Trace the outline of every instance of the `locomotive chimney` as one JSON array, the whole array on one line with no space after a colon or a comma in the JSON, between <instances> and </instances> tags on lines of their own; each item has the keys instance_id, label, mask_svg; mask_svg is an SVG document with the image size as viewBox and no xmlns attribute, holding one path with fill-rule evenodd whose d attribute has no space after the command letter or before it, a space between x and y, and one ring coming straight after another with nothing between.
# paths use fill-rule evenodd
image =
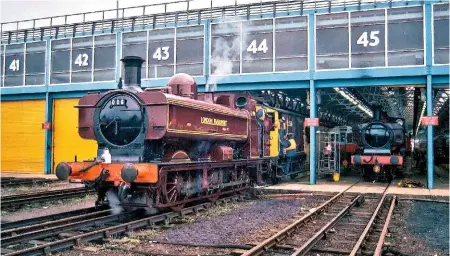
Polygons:
<instances>
[{"instance_id":1,"label":"locomotive chimney","mask_svg":"<svg viewBox=\"0 0 450 256\"><path fill-rule=\"evenodd\" d=\"M141 83L141 77L142 65L144 61L141 57L135 56L126 56L121 60L123 64L122 65L122 73L123 79L122 77L124 89L133 90L137 91L142 92Z\"/></svg>"},{"instance_id":2,"label":"locomotive chimney","mask_svg":"<svg viewBox=\"0 0 450 256\"><path fill-rule=\"evenodd\" d=\"M373 121L380 121L381 119L382 107L379 105L374 105L372 106L373 116Z\"/></svg>"}]
</instances>

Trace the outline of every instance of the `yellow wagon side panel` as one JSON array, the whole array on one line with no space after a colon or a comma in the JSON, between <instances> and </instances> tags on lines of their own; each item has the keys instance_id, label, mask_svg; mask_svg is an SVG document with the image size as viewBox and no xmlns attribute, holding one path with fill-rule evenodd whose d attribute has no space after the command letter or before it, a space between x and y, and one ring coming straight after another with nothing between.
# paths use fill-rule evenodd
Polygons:
<instances>
[{"instance_id":1,"label":"yellow wagon side panel","mask_svg":"<svg viewBox=\"0 0 450 256\"><path fill-rule=\"evenodd\" d=\"M57 164L64 161L74 161L75 156L77 156L77 160L81 161L89 159L93 159L96 155L97 147L96 141L92 140L86 140L81 138L78 133L78 109L74 107L78 104L79 99L58 99L54 101L53 116L53 159L52 157L53 165L53 171Z\"/></svg>"},{"instance_id":2,"label":"yellow wagon side panel","mask_svg":"<svg viewBox=\"0 0 450 256\"><path fill-rule=\"evenodd\" d=\"M1 109L1 172L32 173L44 174L44 157L45 133L42 128L42 124L45 120L45 100L29 100L25 101L21 101L1 102Z\"/></svg>"}]
</instances>

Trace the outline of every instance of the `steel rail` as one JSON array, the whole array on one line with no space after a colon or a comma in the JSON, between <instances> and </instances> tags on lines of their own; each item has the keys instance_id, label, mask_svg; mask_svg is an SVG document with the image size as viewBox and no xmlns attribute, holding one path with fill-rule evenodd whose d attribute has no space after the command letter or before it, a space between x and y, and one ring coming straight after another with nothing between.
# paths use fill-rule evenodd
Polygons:
<instances>
[{"instance_id":1,"label":"steel rail","mask_svg":"<svg viewBox=\"0 0 450 256\"><path fill-rule=\"evenodd\" d=\"M394 208L395 208L397 196L394 196L391 202L390 208L387 216L385 222L383 229L380 235L374 255L375 256L381 256L382 250L382 249L384 242L388 229L393 213Z\"/></svg>"},{"instance_id":2,"label":"steel rail","mask_svg":"<svg viewBox=\"0 0 450 256\"><path fill-rule=\"evenodd\" d=\"M31 193L10 196L2 197L1 200L1 209L16 207L26 204L31 203L46 201L54 199L65 199L84 196L95 191L93 189L79 188L75 189L70 189L51 191L47 191L39 193L29 194Z\"/></svg>"},{"instance_id":3,"label":"steel rail","mask_svg":"<svg viewBox=\"0 0 450 256\"><path fill-rule=\"evenodd\" d=\"M13 187L14 186L26 185L30 185L42 183L52 183L57 181L58 180L41 178L35 179L25 179L19 178L21 179L13 178L9 178L5 180L3 177L0 183L1 183L1 187L4 188L9 186Z\"/></svg>"},{"instance_id":4,"label":"steel rail","mask_svg":"<svg viewBox=\"0 0 450 256\"><path fill-rule=\"evenodd\" d=\"M81 217L87 218L91 218L80 221L74 222L70 222L66 224L53 226L54 227L45 228L32 231L8 237L1 237L0 243L2 247L14 244L16 244L32 240L40 239L55 236L63 231L65 232L74 230L82 228L86 228L94 226L103 225L117 221L120 221L130 217L134 217L137 212L131 212L123 214L110 215L99 217L94 216L96 215L84 215Z\"/></svg>"},{"instance_id":5,"label":"steel rail","mask_svg":"<svg viewBox=\"0 0 450 256\"><path fill-rule=\"evenodd\" d=\"M250 250L242 254L242 256L260 255L262 253L275 245L288 236L308 220L321 212L331 205L346 192L355 185L360 182L358 181L336 195L315 209L314 211L310 212L296 221L262 242L257 245Z\"/></svg>"},{"instance_id":6,"label":"steel rail","mask_svg":"<svg viewBox=\"0 0 450 256\"><path fill-rule=\"evenodd\" d=\"M87 208L70 211L55 214L47 215L39 217L27 219L22 220L18 221L1 223L1 227L2 231L5 231L11 229L34 225L45 222L50 221L76 216L82 214L94 212L100 210L105 209L104 207L100 208L92 207L88 208Z\"/></svg>"},{"instance_id":7,"label":"steel rail","mask_svg":"<svg viewBox=\"0 0 450 256\"><path fill-rule=\"evenodd\" d=\"M377 207L373 213L363 232L354 246L349 256L356 256L360 249L362 245L373 225L375 220L378 215L387 195L387 191L390 185L390 182L385 189L379 203L378 203Z\"/></svg>"},{"instance_id":8,"label":"steel rail","mask_svg":"<svg viewBox=\"0 0 450 256\"><path fill-rule=\"evenodd\" d=\"M107 238L115 234L121 234L125 232L154 225L155 224L169 221L176 217L181 217L187 214L196 213L201 210L205 210L215 204L229 202L233 199L241 198L241 196L236 196L232 197L228 197L220 199L214 203L206 203L186 208L178 212L170 212L156 215L120 224L98 230L93 231L45 244L34 247L16 251L5 255L9 256L18 255L36 255L49 254L56 251L69 248L87 242L100 239Z\"/></svg>"},{"instance_id":9,"label":"steel rail","mask_svg":"<svg viewBox=\"0 0 450 256\"><path fill-rule=\"evenodd\" d=\"M60 225L67 224L74 221L81 220L92 217L101 216L110 213L110 210L104 210L100 211L97 211L66 218L61 219L57 220L40 223L32 225L15 228L14 229L2 230L0 233L1 238L16 236L23 233L28 233L34 231L41 230L54 226Z\"/></svg>"},{"instance_id":10,"label":"steel rail","mask_svg":"<svg viewBox=\"0 0 450 256\"><path fill-rule=\"evenodd\" d=\"M7 200L14 200L31 197L41 196L45 195L49 195L58 194L62 192L77 192L89 190L83 187L81 187L79 188L62 189L56 190L42 191L40 192L15 194L15 195L2 196L1 199L2 201Z\"/></svg>"},{"instance_id":11,"label":"steel rail","mask_svg":"<svg viewBox=\"0 0 450 256\"><path fill-rule=\"evenodd\" d=\"M310 251L314 246L314 245L322 239L330 229L334 227L355 204L360 200L362 196L358 195L343 209L331 220L317 232L304 244L299 248L294 251L295 252L290 255L293 256L304 255Z\"/></svg>"}]
</instances>

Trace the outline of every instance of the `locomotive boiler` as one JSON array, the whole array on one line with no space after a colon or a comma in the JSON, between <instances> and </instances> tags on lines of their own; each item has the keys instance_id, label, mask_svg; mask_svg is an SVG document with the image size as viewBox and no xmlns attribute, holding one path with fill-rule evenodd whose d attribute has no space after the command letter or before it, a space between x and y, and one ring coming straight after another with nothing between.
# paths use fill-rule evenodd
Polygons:
<instances>
[{"instance_id":1,"label":"locomotive boiler","mask_svg":"<svg viewBox=\"0 0 450 256\"><path fill-rule=\"evenodd\" d=\"M392 180L396 172L401 172L405 166L405 158L407 146L406 139L405 119L401 118L393 118L386 115L382 116L381 106L373 106L373 120L368 123L364 123L359 125L353 129L355 138L360 148L356 154L351 156L351 163L356 167L360 169L364 177L369 178L381 178L390 181Z\"/></svg>"},{"instance_id":2,"label":"locomotive boiler","mask_svg":"<svg viewBox=\"0 0 450 256\"><path fill-rule=\"evenodd\" d=\"M142 89L140 79L143 60L138 57L124 57L122 70L123 78L119 84L119 89L103 93L91 93L81 98L77 107L79 111L79 135L85 139L97 140L98 150L94 161L78 162L61 162L56 168L56 176L62 180L81 180L88 186L95 187L98 193L97 205L108 204L113 196L125 207L181 209L185 204L200 200L214 200L225 194L241 192L256 182L262 182L262 176L275 176L277 169L272 167L278 162L279 156L274 154L271 148L279 142L268 136L272 128L266 108L257 105L254 99L247 95L228 93L198 93L196 81L188 74L175 74L168 82L166 87Z\"/></svg>"}]
</instances>

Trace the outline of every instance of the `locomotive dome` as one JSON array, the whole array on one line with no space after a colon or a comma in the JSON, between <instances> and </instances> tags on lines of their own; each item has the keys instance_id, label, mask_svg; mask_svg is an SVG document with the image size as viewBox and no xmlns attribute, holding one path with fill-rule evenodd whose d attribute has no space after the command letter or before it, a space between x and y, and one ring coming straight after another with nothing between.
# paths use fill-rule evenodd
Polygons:
<instances>
[{"instance_id":1,"label":"locomotive dome","mask_svg":"<svg viewBox=\"0 0 450 256\"><path fill-rule=\"evenodd\" d=\"M186 97L190 97L197 98L197 84L192 76L189 75L185 73L179 73L174 75L168 80L167 86L172 88L172 90L173 94Z\"/></svg>"}]
</instances>

